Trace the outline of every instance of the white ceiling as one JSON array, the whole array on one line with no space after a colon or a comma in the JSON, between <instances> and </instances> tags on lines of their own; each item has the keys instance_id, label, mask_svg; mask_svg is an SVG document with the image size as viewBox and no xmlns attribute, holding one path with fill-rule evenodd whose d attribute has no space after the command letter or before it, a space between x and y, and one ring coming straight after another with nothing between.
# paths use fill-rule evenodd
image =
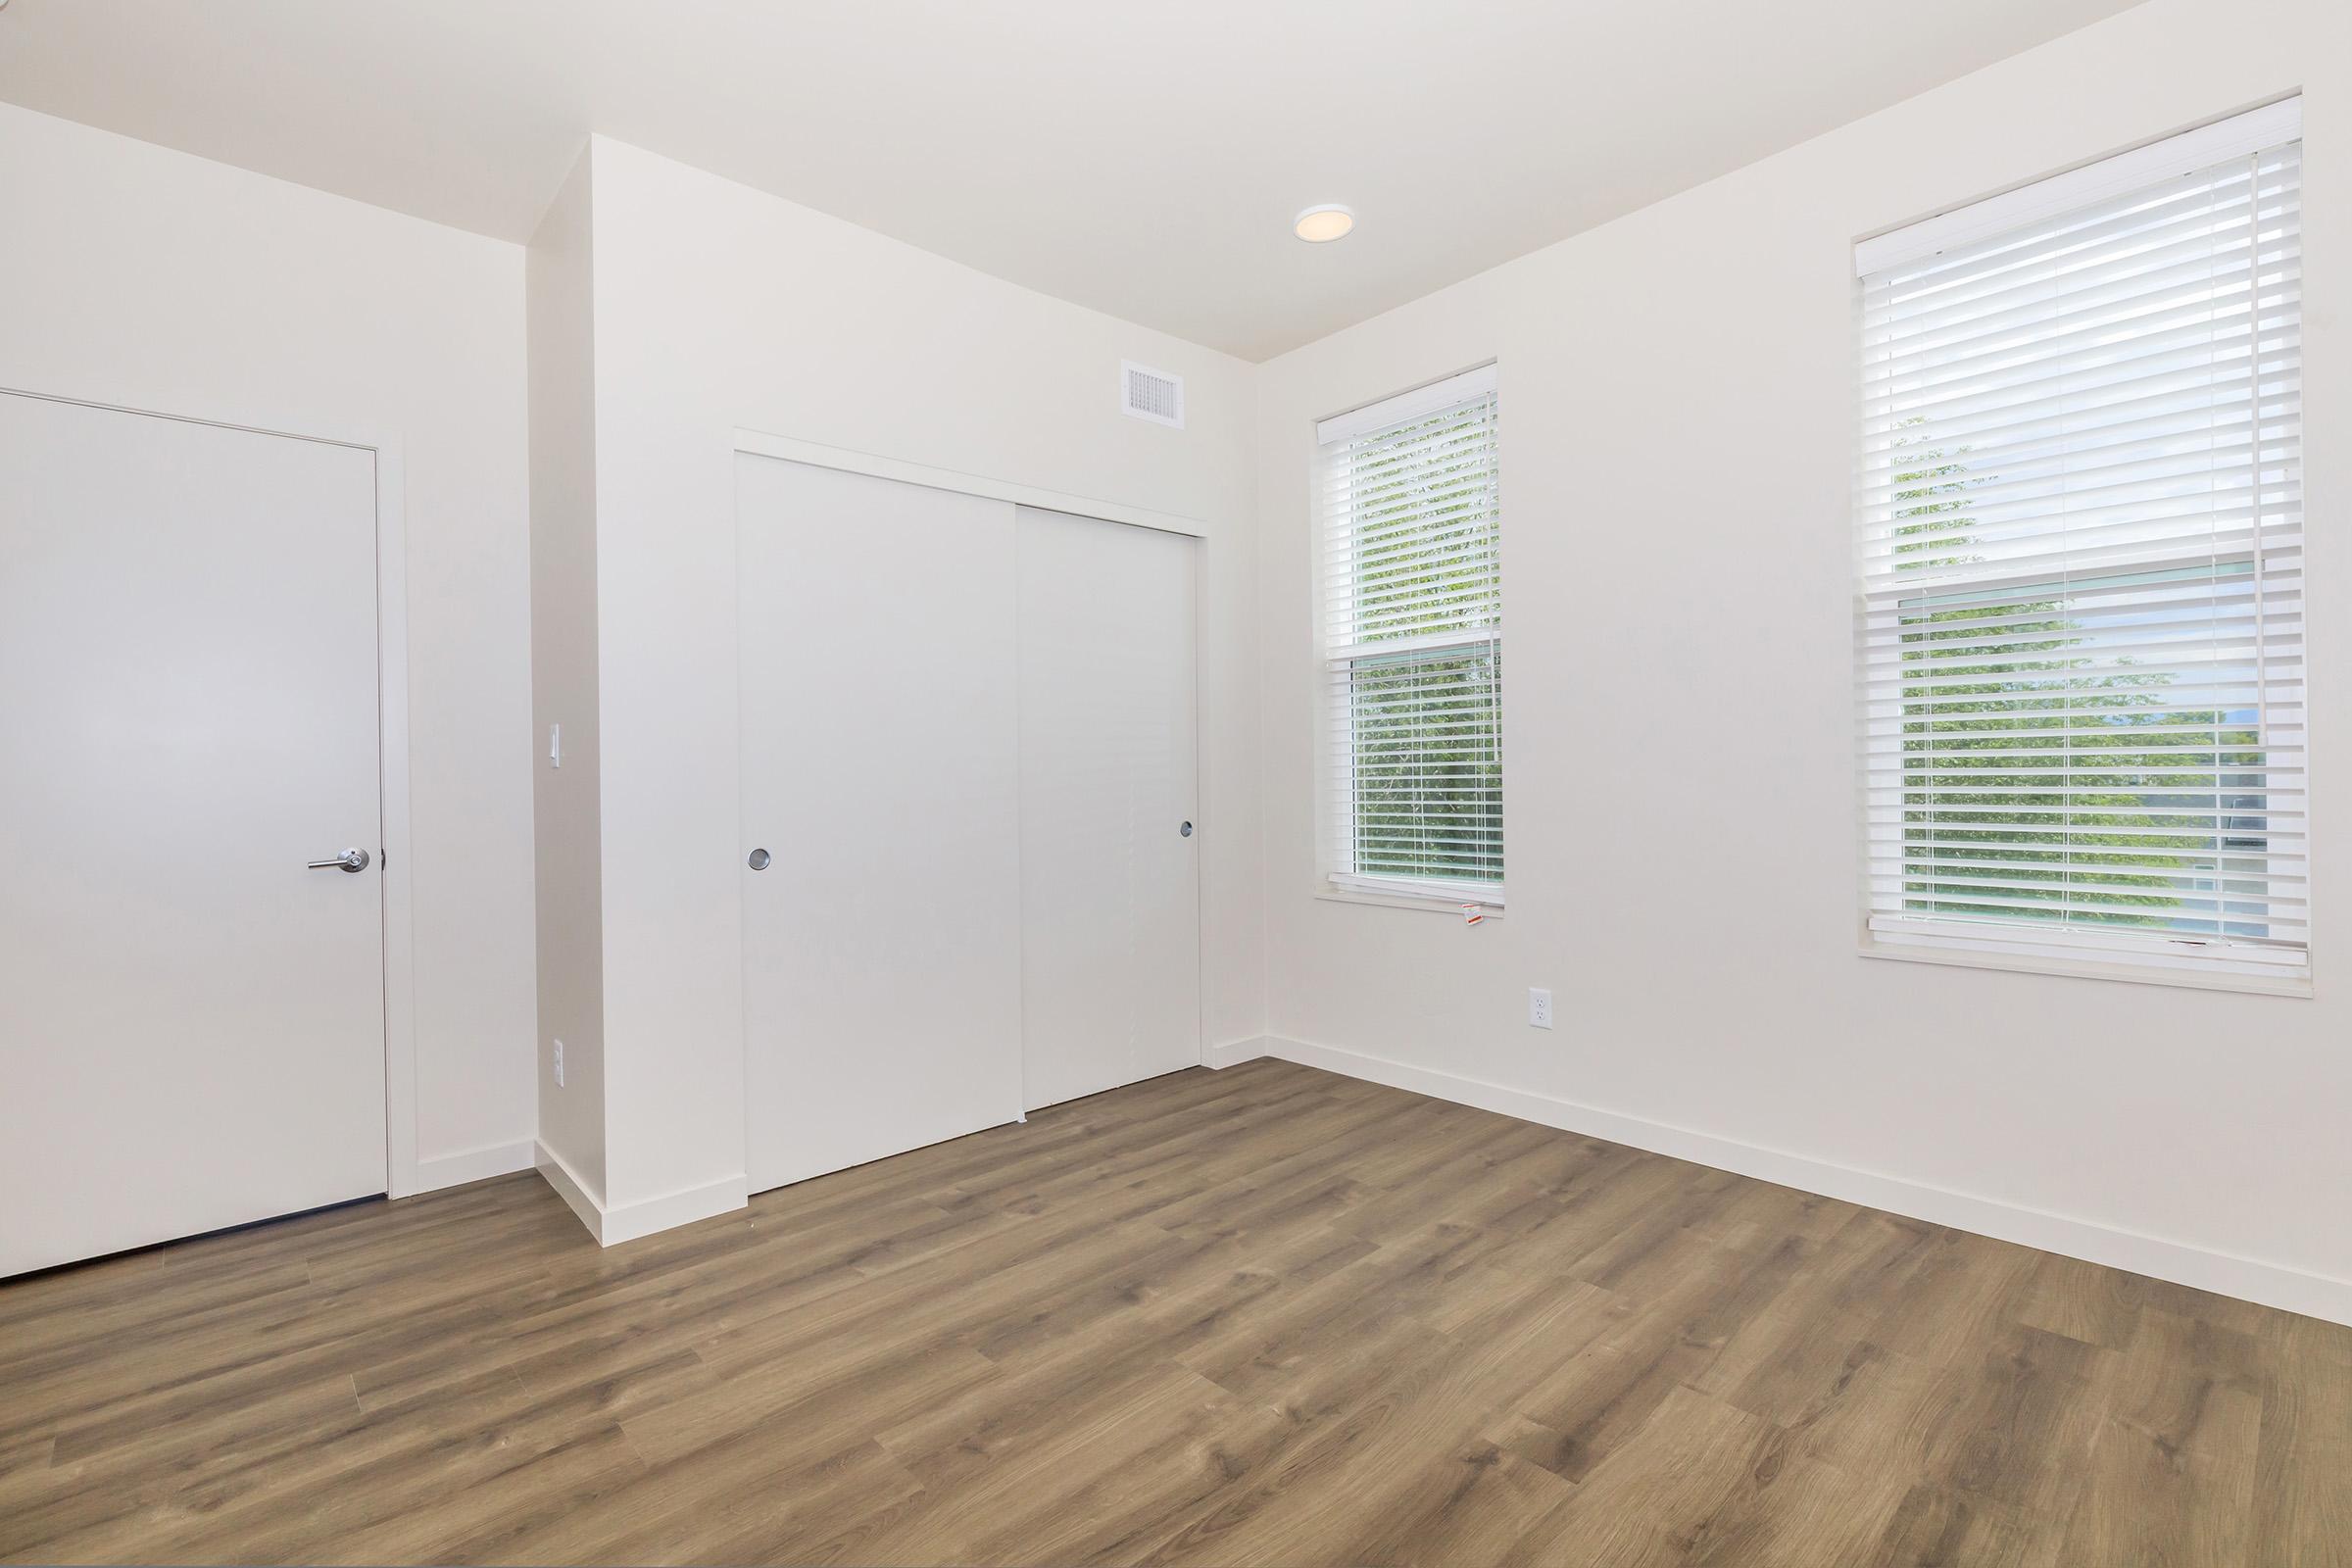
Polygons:
<instances>
[{"instance_id":1,"label":"white ceiling","mask_svg":"<svg viewBox=\"0 0 2352 1568\"><path fill-rule=\"evenodd\" d=\"M507 239L526 237L591 129L798 201L1023 284L1255 360L1273 355L2125 8L2128 0L0 0L0 99ZM1335 200L1358 212L1352 238L1310 248L1288 234L1296 210Z\"/></svg>"}]
</instances>

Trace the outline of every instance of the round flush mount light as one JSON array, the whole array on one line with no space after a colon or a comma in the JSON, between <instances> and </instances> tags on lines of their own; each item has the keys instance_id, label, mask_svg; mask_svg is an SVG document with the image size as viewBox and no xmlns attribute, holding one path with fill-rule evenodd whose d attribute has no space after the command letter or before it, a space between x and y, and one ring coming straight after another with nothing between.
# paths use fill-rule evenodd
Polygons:
<instances>
[{"instance_id":1,"label":"round flush mount light","mask_svg":"<svg viewBox=\"0 0 2352 1568\"><path fill-rule=\"evenodd\" d=\"M1351 231L1354 221L1351 210L1345 205L1325 204L1307 208L1298 215L1294 222L1294 231L1298 239L1311 243L1325 243L1343 238Z\"/></svg>"}]
</instances>

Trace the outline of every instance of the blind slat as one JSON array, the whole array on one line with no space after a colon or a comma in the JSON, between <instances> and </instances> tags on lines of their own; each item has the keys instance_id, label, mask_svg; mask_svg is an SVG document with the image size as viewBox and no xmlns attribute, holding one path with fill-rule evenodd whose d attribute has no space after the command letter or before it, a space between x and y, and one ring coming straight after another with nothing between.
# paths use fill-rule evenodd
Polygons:
<instances>
[{"instance_id":1,"label":"blind slat","mask_svg":"<svg viewBox=\"0 0 2352 1568\"><path fill-rule=\"evenodd\" d=\"M2290 141L2059 211L1944 253L1892 259L1862 278L1857 650L1870 926L1879 937L2041 953L2073 944L2101 960L2277 968L2305 950L2309 892L2301 541L2300 144Z\"/></svg>"},{"instance_id":2,"label":"blind slat","mask_svg":"<svg viewBox=\"0 0 2352 1568\"><path fill-rule=\"evenodd\" d=\"M1500 767L1501 614L1496 395L1491 370L1326 422L1321 457L1321 616L1328 674L1324 755L1329 874L1342 885L1427 891L1434 896L1500 899L1503 870Z\"/></svg>"}]
</instances>

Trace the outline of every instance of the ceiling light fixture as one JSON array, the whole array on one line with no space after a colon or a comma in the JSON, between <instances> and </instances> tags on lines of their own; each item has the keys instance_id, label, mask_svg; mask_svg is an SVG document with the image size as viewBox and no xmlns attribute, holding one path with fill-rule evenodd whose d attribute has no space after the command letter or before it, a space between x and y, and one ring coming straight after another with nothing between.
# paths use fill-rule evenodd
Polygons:
<instances>
[{"instance_id":1,"label":"ceiling light fixture","mask_svg":"<svg viewBox=\"0 0 2352 1568\"><path fill-rule=\"evenodd\" d=\"M1304 209L1294 220L1294 231L1298 239L1311 243L1325 243L1343 238L1351 231L1354 221L1351 210L1345 205L1325 204Z\"/></svg>"}]
</instances>

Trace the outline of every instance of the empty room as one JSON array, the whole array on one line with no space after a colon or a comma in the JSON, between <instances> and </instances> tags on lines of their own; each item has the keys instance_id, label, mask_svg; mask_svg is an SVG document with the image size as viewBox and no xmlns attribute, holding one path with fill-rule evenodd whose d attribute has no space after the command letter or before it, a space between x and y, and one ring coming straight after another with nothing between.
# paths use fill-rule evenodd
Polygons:
<instances>
[{"instance_id":1,"label":"empty room","mask_svg":"<svg viewBox=\"0 0 2352 1568\"><path fill-rule=\"evenodd\" d=\"M0 0L0 1563L2315 1568L2352 1558L2352 8L2337 0Z\"/></svg>"}]
</instances>

